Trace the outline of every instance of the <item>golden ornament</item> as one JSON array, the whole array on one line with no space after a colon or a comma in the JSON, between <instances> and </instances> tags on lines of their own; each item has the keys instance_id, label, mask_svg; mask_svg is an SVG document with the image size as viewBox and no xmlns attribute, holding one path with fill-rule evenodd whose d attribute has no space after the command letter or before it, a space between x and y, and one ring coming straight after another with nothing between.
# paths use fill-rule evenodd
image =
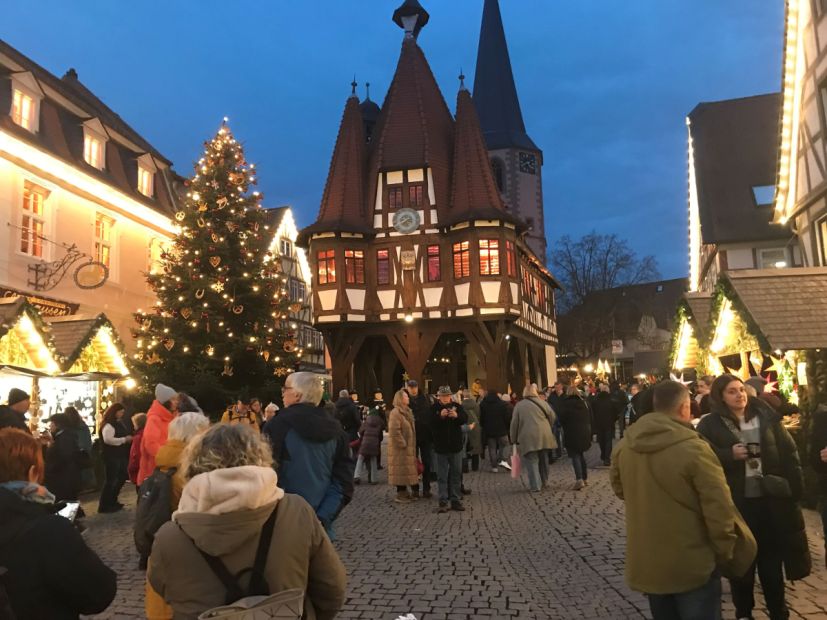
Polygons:
<instances>
[{"instance_id":1,"label":"golden ornament","mask_svg":"<svg viewBox=\"0 0 827 620\"><path fill-rule=\"evenodd\" d=\"M218 243L220 238L219 237L215 232L211 233L211 238L213 242L214 243Z\"/></svg>"},{"instance_id":2,"label":"golden ornament","mask_svg":"<svg viewBox=\"0 0 827 620\"><path fill-rule=\"evenodd\" d=\"M291 372L290 368L284 367L279 367L275 369L274 374L275 375L280 377L289 375Z\"/></svg>"},{"instance_id":3,"label":"golden ornament","mask_svg":"<svg viewBox=\"0 0 827 620\"><path fill-rule=\"evenodd\" d=\"M148 365L152 365L160 363L162 361L161 359L156 352L153 352L145 361Z\"/></svg>"},{"instance_id":4,"label":"golden ornament","mask_svg":"<svg viewBox=\"0 0 827 620\"><path fill-rule=\"evenodd\" d=\"M222 196L222 197L218 198L216 202L217 206L219 209L223 209L228 203L228 199L227 198Z\"/></svg>"},{"instance_id":5,"label":"golden ornament","mask_svg":"<svg viewBox=\"0 0 827 620\"><path fill-rule=\"evenodd\" d=\"M208 208L206 203L199 203L197 207L198 212L206 212Z\"/></svg>"},{"instance_id":6,"label":"golden ornament","mask_svg":"<svg viewBox=\"0 0 827 620\"><path fill-rule=\"evenodd\" d=\"M189 308L182 308L180 311L181 316L185 319L189 319L192 314L192 310Z\"/></svg>"},{"instance_id":7,"label":"golden ornament","mask_svg":"<svg viewBox=\"0 0 827 620\"><path fill-rule=\"evenodd\" d=\"M239 227L235 223L231 222L227 222L226 225L228 229L231 233L236 231L235 230Z\"/></svg>"},{"instance_id":8,"label":"golden ornament","mask_svg":"<svg viewBox=\"0 0 827 620\"><path fill-rule=\"evenodd\" d=\"M184 211L177 211L175 215L176 220L181 221L185 220L186 215Z\"/></svg>"},{"instance_id":9,"label":"golden ornament","mask_svg":"<svg viewBox=\"0 0 827 620\"><path fill-rule=\"evenodd\" d=\"M290 305L290 311L294 313L298 313L302 308L302 304L300 303L294 303Z\"/></svg>"},{"instance_id":10,"label":"golden ornament","mask_svg":"<svg viewBox=\"0 0 827 620\"><path fill-rule=\"evenodd\" d=\"M238 315L242 314L244 309L243 305L236 305L232 307L232 312L237 315Z\"/></svg>"},{"instance_id":11,"label":"golden ornament","mask_svg":"<svg viewBox=\"0 0 827 620\"><path fill-rule=\"evenodd\" d=\"M244 175L239 173L230 173L229 176L229 181L236 185L241 185L244 181Z\"/></svg>"},{"instance_id":12,"label":"golden ornament","mask_svg":"<svg viewBox=\"0 0 827 620\"><path fill-rule=\"evenodd\" d=\"M224 376L233 376L233 370L232 366L228 363L225 363L224 368L222 374Z\"/></svg>"},{"instance_id":13,"label":"golden ornament","mask_svg":"<svg viewBox=\"0 0 827 620\"><path fill-rule=\"evenodd\" d=\"M199 217L196 222L198 226L202 228L205 226L206 226L206 221L201 217Z\"/></svg>"},{"instance_id":14,"label":"golden ornament","mask_svg":"<svg viewBox=\"0 0 827 620\"><path fill-rule=\"evenodd\" d=\"M205 289L198 289L195 293L195 297L198 299L202 299L204 297L205 293Z\"/></svg>"},{"instance_id":15,"label":"golden ornament","mask_svg":"<svg viewBox=\"0 0 827 620\"><path fill-rule=\"evenodd\" d=\"M221 261L221 257L219 256L212 256L210 257L209 258L209 262L212 267L216 268L220 265Z\"/></svg>"},{"instance_id":16,"label":"golden ornament","mask_svg":"<svg viewBox=\"0 0 827 620\"><path fill-rule=\"evenodd\" d=\"M296 340L290 339L292 340L286 340L283 345L284 350L289 353L291 353L295 351L297 344Z\"/></svg>"},{"instance_id":17,"label":"golden ornament","mask_svg":"<svg viewBox=\"0 0 827 620\"><path fill-rule=\"evenodd\" d=\"M270 352L267 350L266 350L262 352L262 355L265 361L265 362L269 361L270 356Z\"/></svg>"},{"instance_id":18,"label":"golden ornament","mask_svg":"<svg viewBox=\"0 0 827 620\"><path fill-rule=\"evenodd\" d=\"M167 339L163 341L163 343L164 347L168 350L166 351L171 351L175 344L175 340L173 339Z\"/></svg>"}]
</instances>

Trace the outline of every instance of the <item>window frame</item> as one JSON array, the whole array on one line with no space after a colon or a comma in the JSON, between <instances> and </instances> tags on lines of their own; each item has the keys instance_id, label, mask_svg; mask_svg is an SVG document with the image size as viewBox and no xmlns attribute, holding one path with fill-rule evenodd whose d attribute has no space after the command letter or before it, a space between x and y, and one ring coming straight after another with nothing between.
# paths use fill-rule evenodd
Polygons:
<instances>
[{"instance_id":1,"label":"window frame","mask_svg":"<svg viewBox=\"0 0 827 620\"><path fill-rule=\"evenodd\" d=\"M787 254L786 248L782 247L773 247L769 248L757 248L757 269L777 269L776 264L779 262L784 262L786 267L791 263ZM773 252L781 252L783 255L783 259L774 261L771 265L767 265L763 256Z\"/></svg>"},{"instance_id":2,"label":"window frame","mask_svg":"<svg viewBox=\"0 0 827 620\"><path fill-rule=\"evenodd\" d=\"M517 269L517 263L516 250L514 242L509 240L505 241L506 264L507 268L506 272L509 278L510 277L516 278L518 274Z\"/></svg>"},{"instance_id":3,"label":"window frame","mask_svg":"<svg viewBox=\"0 0 827 620\"><path fill-rule=\"evenodd\" d=\"M114 236L115 220L111 217L99 212L95 212L93 254L95 260L105 265L112 274L114 259Z\"/></svg>"},{"instance_id":4,"label":"window frame","mask_svg":"<svg viewBox=\"0 0 827 620\"><path fill-rule=\"evenodd\" d=\"M291 240L285 237L281 237L279 240L279 251L281 256L284 257L291 258L293 255L293 244Z\"/></svg>"},{"instance_id":5,"label":"window frame","mask_svg":"<svg viewBox=\"0 0 827 620\"><path fill-rule=\"evenodd\" d=\"M319 285L337 284L337 277L335 259L335 249L317 250L316 278Z\"/></svg>"},{"instance_id":6,"label":"window frame","mask_svg":"<svg viewBox=\"0 0 827 620\"><path fill-rule=\"evenodd\" d=\"M441 255L441 247L437 244L427 245L426 252L427 263L426 266L426 274L428 282L442 282ZM432 268L435 265L436 276L432 275Z\"/></svg>"},{"instance_id":7,"label":"window frame","mask_svg":"<svg viewBox=\"0 0 827 620\"><path fill-rule=\"evenodd\" d=\"M386 286L391 284L391 278L390 253L389 249L376 249L376 263L377 267L376 278L378 286Z\"/></svg>"},{"instance_id":8,"label":"window frame","mask_svg":"<svg viewBox=\"0 0 827 620\"><path fill-rule=\"evenodd\" d=\"M387 203L390 210L396 210L404 208L404 184L396 184L392 185L389 185L387 189L388 193L388 199ZM398 205L396 200L392 200L392 196L398 196Z\"/></svg>"},{"instance_id":9,"label":"window frame","mask_svg":"<svg viewBox=\"0 0 827 620\"><path fill-rule=\"evenodd\" d=\"M470 242L466 240L452 243L452 262L454 278L456 280L471 277L470 258Z\"/></svg>"},{"instance_id":10,"label":"window frame","mask_svg":"<svg viewBox=\"0 0 827 620\"><path fill-rule=\"evenodd\" d=\"M345 249L344 254L345 280L345 284L365 285L365 275L364 250L358 249Z\"/></svg>"},{"instance_id":11,"label":"window frame","mask_svg":"<svg viewBox=\"0 0 827 620\"><path fill-rule=\"evenodd\" d=\"M17 239L16 248L18 253L29 257L43 260L47 258L47 253L44 241L48 221L47 212L47 201L51 193L48 189L29 180L24 180L20 206L20 233ZM40 213L34 212L31 206L31 197L36 195L40 197L39 205ZM29 238L30 233L37 237ZM36 228L32 228L32 223L36 224Z\"/></svg>"},{"instance_id":12,"label":"window frame","mask_svg":"<svg viewBox=\"0 0 827 620\"><path fill-rule=\"evenodd\" d=\"M95 132L90 131L88 127L84 133L83 159L86 163L94 168L101 170L105 170L105 140ZM99 159L98 164L91 160L94 152L90 147L97 144L97 153L96 155Z\"/></svg>"},{"instance_id":13,"label":"window frame","mask_svg":"<svg viewBox=\"0 0 827 620\"><path fill-rule=\"evenodd\" d=\"M820 265L823 266L827 266L827 217L822 217L821 219L817 220L815 230L816 228L816 241L818 250Z\"/></svg>"},{"instance_id":14,"label":"window frame","mask_svg":"<svg viewBox=\"0 0 827 620\"><path fill-rule=\"evenodd\" d=\"M424 182L413 182L408 184L408 204L410 208L417 209L424 208L425 190Z\"/></svg>"},{"instance_id":15,"label":"window frame","mask_svg":"<svg viewBox=\"0 0 827 620\"><path fill-rule=\"evenodd\" d=\"M479 267L481 276L500 276L502 271L501 269L500 250L500 240L497 238L487 238L483 239L479 239Z\"/></svg>"},{"instance_id":16,"label":"window frame","mask_svg":"<svg viewBox=\"0 0 827 620\"><path fill-rule=\"evenodd\" d=\"M138 171L137 188L139 192L146 197L150 198L154 198L154 180L155 172L142 164L138 163L137 167Z\"/></svg>"},{"instance_id":17,"label":"window frame","mask_svg":"<svg viewBox=\"0 0 827 620\"><path fill-rule=\"evenodd\" d=\"M13 122L20 127L34 133L37 131L37 124L36 118L39 112L39 98L35 96L28 90L17 85L12 85L12 101L10 113ZM23 111L24 103L28 103L28 114L24 116ZM20 102L17 101L19 95Z\"/></svg>"}]
</instances>

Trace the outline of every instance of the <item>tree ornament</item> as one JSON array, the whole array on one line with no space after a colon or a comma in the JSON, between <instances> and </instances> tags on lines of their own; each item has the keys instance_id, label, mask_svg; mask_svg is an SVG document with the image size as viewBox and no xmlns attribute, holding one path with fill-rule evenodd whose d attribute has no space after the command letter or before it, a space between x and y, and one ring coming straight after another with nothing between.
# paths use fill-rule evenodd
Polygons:
<instances>
[{"instance_id":1,"label":"tree ornament","mask_svg":"<svg viewBox=\"0 0 827 620\"><path fill-rule=\"evenodd\" d=\"M209 258L209 262L212 267L217 268L221 263L221 257L219 256L212 256Z\"/></svg>"},{"instance_id":2,"label":"tree ornament","mask_svg":"<svg viewBox=\"0 0 827 620\"><path fill-rule=\"evenodd\" d=\"M201 217L199 217L196 221L198 227L202 228L206 226L206 221Z\"/></svg>"},{"instance_id":3,"label":"tree ornament","mask_svg":"<svg viewBox=\"0 0 827 620\"><path fill-rule=\"evenodd\" d=\"M182 316L185 320L189 319L192 314L192 310L190 308L186 307L180 310L181 317Z\"/></svg>"},{"instance_id":4,"label":"tree ornament","mask_svg":"<svg viewBox=\"0 0 827 620\"><path fill-rule=\"evenodd\" d=\"M173 339L166 339L162 342L167 351L171 351L175 344L175 340Z\"/></svg>"},{"instance_id":5,"label":"tree ornament","mask_svg":"<svg viewBox=\"0 0 827 620\"><path fill-rule=\"evenodd\" d=\"M230 377L233 376L233 368L229 363L225 363L224 366L223 373L222 371L222 376L226 376Z\"/></svg>"},{"instance_id":6,"label":"tree ornament","mask_svg":"<svg viewBox=\"0 0 827 620\"><path fill-rule=\"evenodd\" d=\"M291 312L296 313L300 312L302 308L302 304L300 303L294 303L290 305L290 308Z\"/></svg>"},{"instance_id":7,"label":"tree ornament","mask_svg":"<svg viewBox=\"0 0 827 620\"><path fill-rule=\"evenodd\" d=\"M187 214L183 211L179 211L175 213L175 217L179 222L184 220Z\"/></svg>"},{"instance_id":8,"label":"tree ornament","mask_svg":"<svg viewBox=\"0 0 827 620\"><path fill-rule=\"evenodd\" d=\"M268 362L271 354L269 350L264 350L262 353L263 359L264 357L265 362Z\"/></svg>"},{"instance_id":9,"label":"tree ornament","mask_svg":"<svg viewBox=\"0 0 827 620\"><path fill-rule=\"evenodd\" d=\"M208 207L206 203L199 203L197 207L198 212L206 212L208 209Z\"/></svg>"},{"instance_id":10,"label":"tree ornament","mask_svg":"<svg viewBox=\"0 0 827 620\"><path fill-rule=\"evenodd\" d=\"M244 306L242 305L234 305L232 308L232 312L237 315L238 315L242 314L244 310Z\"/></svg>"},{"instance_id":11,"label":"tree ornament","mask_svg":"<svg viewBox=\"0 0 827 620\"><path fill-rule=\"evenodd\" d=\"M238 227L235 223L231 222L227 222L226 225L228 229L233 234Z\"/></svg>"},{"instance_id":12,"label":"tree ornament","mask_svg":"<svg viewBox=\"0 0 827 620\"><path fill-rule=\"evenodd\" d=\"M230 182L236 185L241 185L244 181L244 175L241 173L230 173L228 176Z\"/></svg>"},{"instance_id":13,"label":"tree ornament","mask_svg":"<svg viewBox=\"0 0 827 620\"><path fill-rule=\"evenodd\" d=\"M206 349L206 353L210 356L214 355L215 350L213 346L211 345L209 345Z\"/></svg>"},{"instance_id":14,"label":"tree ornament","mask_svg":"<svg viewBox=\"0 0 827 620\"><path fill-rule=\"evenodd\" d=\"M219 292L223 292L224 288L224 286L223 282L219 281L215 282L216 283L211 284L211 287L214 291Z\"/></svg>"},{"instance_id":15,"label":"tree ornament","mask_svg":"<svg viewBox=\"0 0 827 620\"><path fill-rule=\"evenodd\" d=\"M222 209L227 206L228 202L228 198L221 196L223 197L218 198L216 202L217 208Z\"/></svg>"},{"instance_id":16,"label":"tree ornament","mask_svg":"<svg viewBox=\"0 0 827 620\"><path fill-rule=\"evenodd\" d=\"M283 348L285 352L291 353L295 351L296 349L297 343L295 340L291 339L290 340L286 340L283 345Z\"/></svg>"},{"instance_id":17,"label":"tree ornament","mask_svg":"<svg viewBox=\"0 0 827 620\"><path fill-rule=\"evenodd\" d=\"M197 291L196 289L195 295L196 299L201 299L203 298L205 294L205 290L203 289L198 289Z\"/></svg>"},{"instance_id":18,"label":"tree ornament","mask_svg":"<svg viewBox=\"0 0 827 620\"><path fill-rule=\"evenodd\" d=\"M214 243L218 243L220 238L219 237L215 232L212 232L211 234L211 238L213 242Z\"/></svg>"},{"instance_id":19,"label":"tree ornament","mask_svg":"<svg viewBox=\"0 0 827 620\"><path fill-rule=\"evenodd\" d=\"M286 367L277 367L274 372L274 375L277 376L281 377L289 375L292 371L288 368Z\"/></svg>"}]
</instances>

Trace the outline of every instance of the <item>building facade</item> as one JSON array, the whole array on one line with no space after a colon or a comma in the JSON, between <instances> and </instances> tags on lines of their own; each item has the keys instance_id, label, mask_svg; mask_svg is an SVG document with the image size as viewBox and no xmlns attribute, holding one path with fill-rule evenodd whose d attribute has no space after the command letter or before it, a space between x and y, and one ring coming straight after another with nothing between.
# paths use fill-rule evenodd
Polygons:
<instances>
[{"instance_id":1,"label":"building facade","mask_svg":"<svg viewBox=\"0 0 827 620\"><path fill-rule=\"evenodd\" d=\"M119 334L129 334L135 310L156 302L143 274L153 269L164 245L175 232L172 222L178 179L167 160L80 82L74 69L58 78L0 40L0 222L0 285L4 296L47 296L76 314L105 314ZM131 338L124 341L131 347Z\"/></svg>"},{"instance_id":2,"label":"building facade","mask_svg":"<svg viewBox=\"0 0 827 620\"><path fill-rule=\"evenodd\" d=\"M494 389L519 388L529 380L544 384L555 378L556 326L554 304L555 280L530 246L526 222L508 209L498 186L474 101L461 81L455 116L450 112L416 38L431 16L416 0L407 0L394 14L394 20L405 32L395 76L377 116L373 102L360 102L355 93L347 100L317 221L302 232L314 277L313 313L316 326L324 333L330 356L335 390L348 385L370 394L377 385L387 391L400 387L405 376L418 379L431 389L444 383L469 385L477 377Z\"/></svg>"},{"instance_id":3,"label":"building facade","mask_svg":"<svg viewBox=\"0 0 827 620\"><path fill-rule=\"evenodd\" d=\"M268 209L268 225L272 235L270 250L281 263L281 274L288 279L286 283L291 300L290 315L291 327L295 325L294 329L300 353L299 369L315 372L325 372L327 367L323 337L321 333L312 326L312 280L310 267L305 249L296 245L298 232L292 208L284 207Z\"/></svg>"}]
</instances>

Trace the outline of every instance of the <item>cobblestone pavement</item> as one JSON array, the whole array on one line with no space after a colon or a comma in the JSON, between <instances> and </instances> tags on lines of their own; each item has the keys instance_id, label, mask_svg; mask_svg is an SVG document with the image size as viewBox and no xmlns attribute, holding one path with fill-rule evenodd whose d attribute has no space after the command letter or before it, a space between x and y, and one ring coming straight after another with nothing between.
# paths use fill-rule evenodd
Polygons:
<instances>
[{"instance_id":1,"label":"cobblestone pavement","mask_svg":"<svg viewBox=\"0 0 827 620\"><path fill-rule=\"evenodd\" d=\"M493 474L486 471L466 475L465 484L472 489L464 513L435 514L436 501L421 500L405 506L391 502L394 491L385 483L358 486L354 502L347 507L337 523L337 546L349 573L348 598L339 618L393 620L400 614L413 613L418 620L468 620L480 618L559 619L601 619L650 618L645 598L627 589L623 580L624 537L623 506L610 490L607 468L592 470L588 487L581 492L572 491L573 475L568 458L551 466L550 487L532 495L506 473ZM142 618L144 575L138 569L130 530L133 513L131 508L119 514L89 516L86 540L120 576L118 598L109 610L96 618ZM827 618L827 578L820 524L815 513L808 512L807 519L815 570L811 577L787 587L793 618ZM734 618L734 611L725 592L724 618ZM126 487L121 497L134 500L133 487ZM597 454L591 453L590 464L596 464ZM757 610L756 619L768 617ZM86 510L93 515L93 503Z\"/></svg>"}]
</instances>

